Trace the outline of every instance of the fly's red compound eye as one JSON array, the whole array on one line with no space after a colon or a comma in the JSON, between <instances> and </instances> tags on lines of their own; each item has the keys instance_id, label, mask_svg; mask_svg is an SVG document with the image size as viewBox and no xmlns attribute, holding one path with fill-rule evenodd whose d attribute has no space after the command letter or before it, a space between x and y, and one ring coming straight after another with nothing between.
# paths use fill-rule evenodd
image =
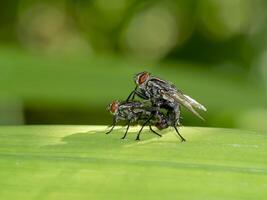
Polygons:
<instances>
[{"instance_id":1,"label":"fly's red compound eye","mask_svg":"<svg viewBox=\"0 0 267 200\"><path fill-rule=\"evenodd\" d=\"M113 102L110 106L110 111L111 113L115 113L116 112L118 107L118 103L117 102Z\"/></svg>"},{"instance_id":2,"label":"fly's red compound eye","mask_svg":"<svg viewBox=\"0 0 267 200\"><path fill-rule=\"evenodd\" d=\"M139 74L138 81L139 86L140 85L144 83L148 78L149 77L149 73L147 72L143 72L140 76Z\"/></svg>"}]
</instances>

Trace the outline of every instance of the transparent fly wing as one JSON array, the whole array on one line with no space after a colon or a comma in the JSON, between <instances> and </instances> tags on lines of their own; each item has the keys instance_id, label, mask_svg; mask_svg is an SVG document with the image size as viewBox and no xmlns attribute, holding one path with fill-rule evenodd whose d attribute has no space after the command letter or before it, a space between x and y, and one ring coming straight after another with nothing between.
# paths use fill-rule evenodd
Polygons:
<instances>
[{"instance_id":1,"label":"transparent fly wing","mask_svg":"<svg viewBox=\"0 0 267 200\"><path fill-rule=\"evenodd\" d=\"M184 94L184 95L193 107L198 108L200 110L206 111L208 110L204 107L206 106L204 106L189 96Z\"/></svg>"},{"instance_id":2,"label":"transparent fly wing","mask_svg":"<svg viewBox=\"0 0 267 200\"><path fill-rule=\"evenodd\" d=\"M181 93L182 92L171 93L163 91L162 90L162 94L163 98L169 101L175 101L182 105L183 106L191 112L202 120L205 121L203 117L194 109L196 108L204 111L208 110L206 108L195 100L188 96Z\"/></svg>"}]
</instances>

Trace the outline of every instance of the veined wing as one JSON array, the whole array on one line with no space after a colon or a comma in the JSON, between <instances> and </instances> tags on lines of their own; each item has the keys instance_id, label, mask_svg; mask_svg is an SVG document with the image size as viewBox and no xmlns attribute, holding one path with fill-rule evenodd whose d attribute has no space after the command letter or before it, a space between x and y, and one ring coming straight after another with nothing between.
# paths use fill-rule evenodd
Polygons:
<instances>
[{"instance_id":1,"label":"veined wing","mask_svg":"<svg viewBox=\"0 0 267 200\"><path fill-rule=\"evenodd\" d=\"M173 101L175 101L182 105L186 108L191 112L201 119L204 120L204 118L194 109L196 108L200 110L206 111L207 109L202 105L192 98L187 95L183 94L182 91L178 90L175 86L175 85L170 82L160 79L156 77L154 77L149 80L153 83L153 86L159 89L161 94L163 97L165 99L172 102Z\"/></svg>"},{"instance_id":2,"label":"veined wing","mask_svg":"<svg viewBox=\"0 0 267 200\"><path fill-rule=\"evenodd\" d=\"M163 98L167 99L165 100L175 101L181 104L182 105L191 112L198 117L204 121L204 118L194 109L196 108L200 110L207 111L207 109L202 105L195 100L188 96L189 95L184 95L184 94L180 92L172 93L167 92L163 91L162 92Z\"/></svg>"},{"instance_id":3,"label":"veined wing","mask_svg":"<svg viewBox=\"0 0 267 200\"><path fill-rule=\"evenodd\" d=\"M184 98L185 96L188 101L189 103L190 101L190 104L194 107L199 109L200 110L206 111L208 110L204 107L206 106L204 106L189 96L184 94Z\"/></svg>"}]
</instances>

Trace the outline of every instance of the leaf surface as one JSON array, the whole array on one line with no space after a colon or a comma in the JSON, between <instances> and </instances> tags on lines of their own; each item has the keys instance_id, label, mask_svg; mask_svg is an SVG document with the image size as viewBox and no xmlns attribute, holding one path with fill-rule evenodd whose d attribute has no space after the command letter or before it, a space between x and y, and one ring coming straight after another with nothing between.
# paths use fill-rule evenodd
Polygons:
<instances>
[{"instance_id":1,"label":"leaf surface","mask_svg":"<svg viewBox=\"0 0 267 200\"><path fill-rule=\"evenodd\" d=\"M121 140L124 131L124 127L118 127L109 135L104 134L107 128L103 126L1 126L0 130L0 199L45 199L52 200L65 199L148 199L228 199L266 199L267 193L267 133L232 129L185 127L180 128L181 133L188 141L182 144L173 130L169 129L162 132L163 137L158 137L145 129L141 136L141 141L135 142L136 133L140 127L131 127L127 139Z\"/></svg>"}]
</instances>

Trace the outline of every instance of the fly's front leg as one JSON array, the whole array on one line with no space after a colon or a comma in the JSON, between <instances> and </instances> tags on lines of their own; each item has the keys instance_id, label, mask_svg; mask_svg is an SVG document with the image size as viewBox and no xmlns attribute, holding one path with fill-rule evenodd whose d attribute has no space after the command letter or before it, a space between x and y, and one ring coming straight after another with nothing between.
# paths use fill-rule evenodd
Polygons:
<instances>
[{"instance_id":1,"label":"fly's front leg","mask_svg":"<svg viewBox=\"0 0 267 200\"><path fill-rule=\"evenodd\" d=\"M149 97L148 97L142 93L138 91L135 89L136 90L132 91L126 100L126 102L129 102L129 100L134 100L135 96L136 95L141 98L145 100L149 100Z\"/></svg>"},{"instance_id":2,"label":"fly's front leg","mask_svg":"<svg viewBox=\"0 0 267 200\"><path fill-rule=\"evenodd\" d=\"M105 134L107 134L111 133L115 126L116 126L117 120L115 116L113 119L113 122L111 126L112 126L110 130Z\"/></svg>"},{"instance_id":3,"label":"fly's front leg","mask_svg":"<svg viewBox=\"0 0 267 200\"><path fill-rule=\"evenodd\" d=\"M134 100L138 86L136 86L134 91L133 96L131 100Z\"/></svg>"},{"instance_id":4,"label":"fly's front leg","mask_svg":"<svg viewBox=\"0 0 267 200\"><path fill-rule=\"evenodd\" d=\"M128 102L131 99L132 100L134 99L135 96L135 92L136 92L138 86L135 87L135 89L130 93L130 95L127 97L126 102ZM131 96L133 97L131 98ZM133 96L132 96L133 95Z\"/></svg>"},{"instance_id":5,"label":"fly's front leg","mask_svg":"<svg viewBox=\"0 0 267 200\"><path fill-rule=\"evenodd\" d=\"M136 93L137 96L145 100L149 100L149 97L139 91L136 90L134 96Z\"/></svg>"},{"instance_id":6,"label":"fly's front leg","mask_svg":"<svg viewBox=\"0 0 267 200\"><path fill-rule=\"evenodd\" d=\"M127 96L126 102L129 102L129 100L133 94L134 93L136 92L134 91L132 91L128 97Z\"/></svg>"}]
</instances>

